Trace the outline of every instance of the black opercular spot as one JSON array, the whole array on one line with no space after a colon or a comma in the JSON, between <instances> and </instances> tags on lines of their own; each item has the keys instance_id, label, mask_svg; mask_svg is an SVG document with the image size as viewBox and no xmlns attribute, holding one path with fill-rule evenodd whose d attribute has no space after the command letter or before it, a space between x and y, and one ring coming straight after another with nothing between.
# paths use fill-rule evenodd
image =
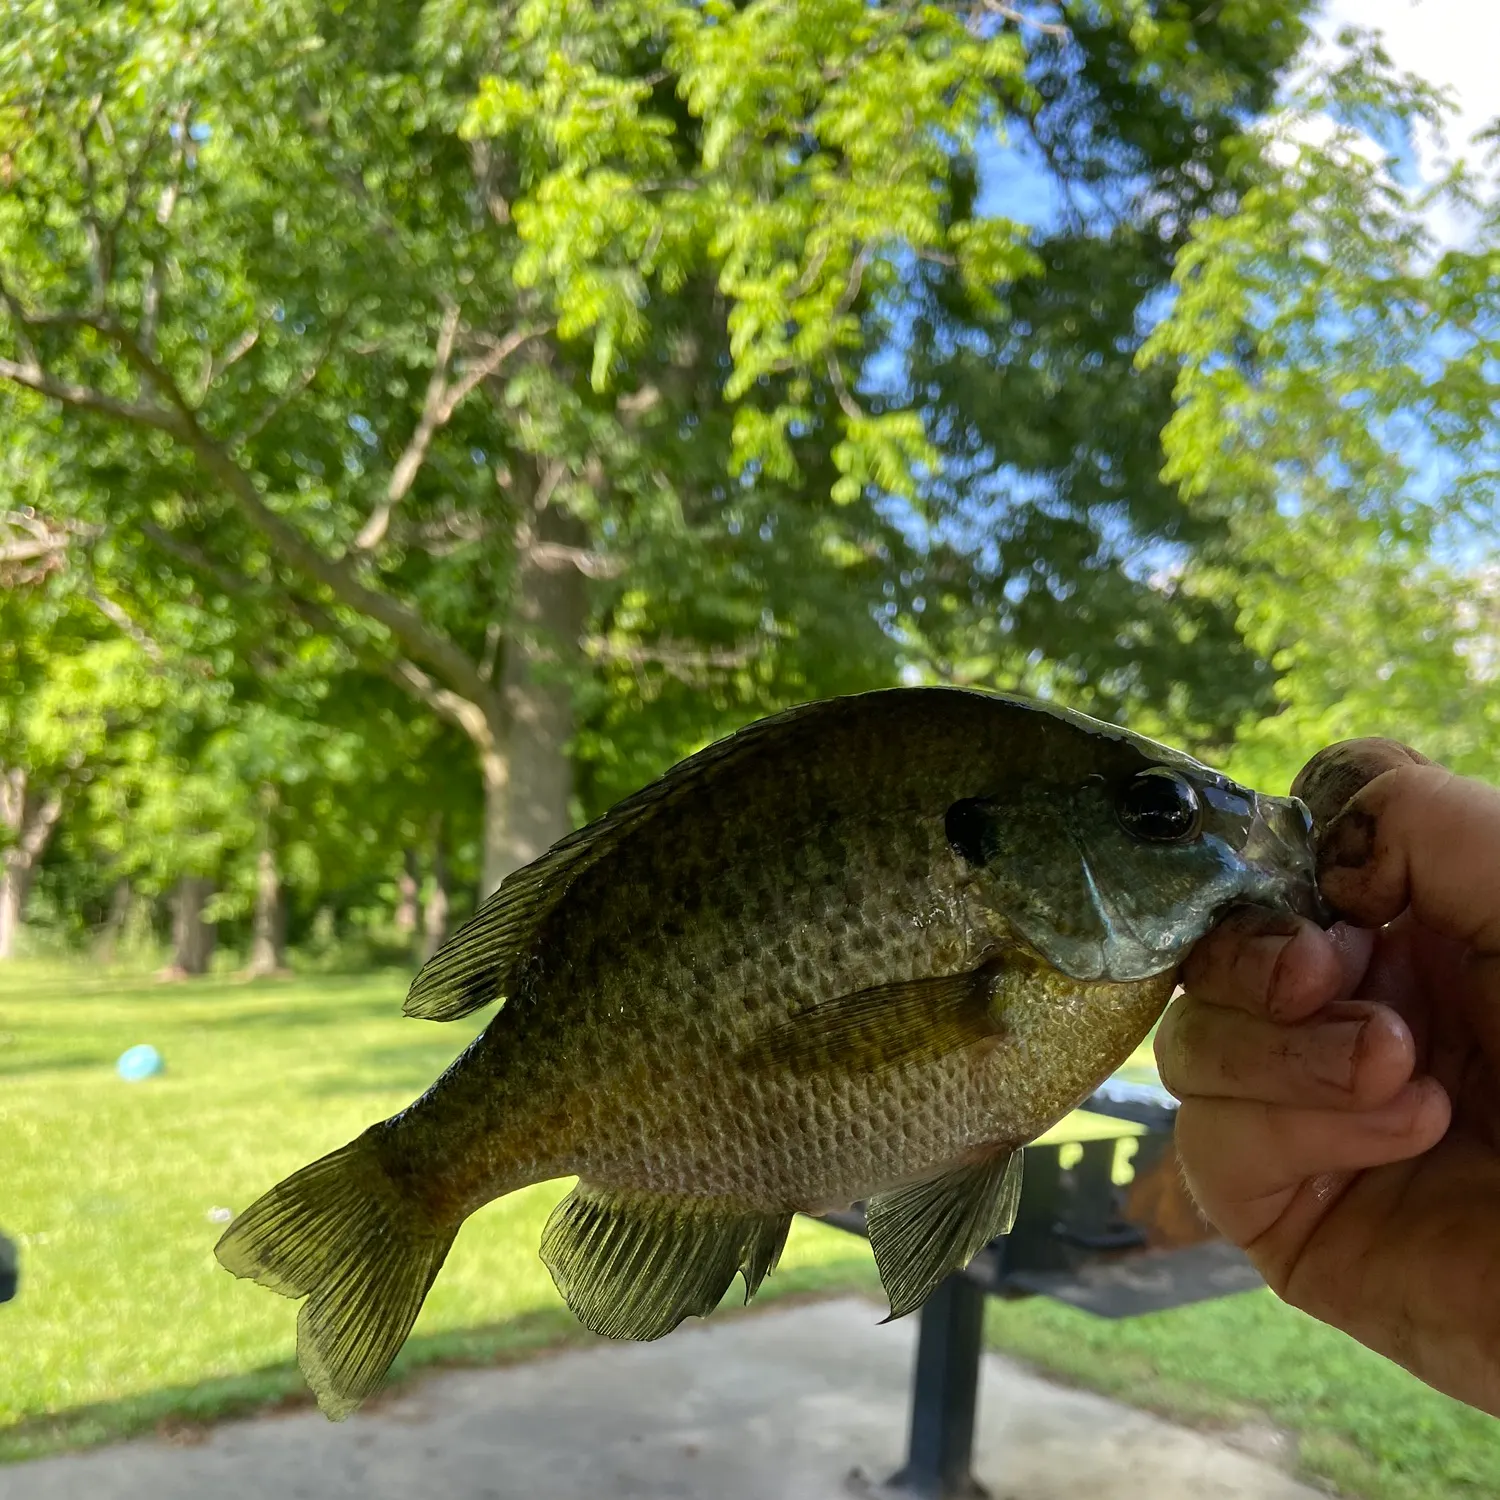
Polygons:
<instances>
[{"instance_id":1,"label":"black opercular spot","mask_svg":"<svg viewBox=\"0 0 1500 1500\"><path fill-rule=\"evenodd\" d=\"M1185 842L1196 835L1201 825L1201 805L1195 788L1184 776L1165 767L1154 767L1135 776L1124 786L1119 798L1118 814L1121 825L1131 836L1146 842L1159 843Z\"/></svg>"},{"instance_id":2,"label":"black opercular spot","mask_svg":"<svg viewBox=\"0 0 1500 1500\"><path fill-rule=\"evenodd\" d=\"M996 811L986 799L972 798L957 801L948 808L945 817L945 833L950 846L971 866L982 867L999 851L996 833Z\"/></svg>"}]
</instances>

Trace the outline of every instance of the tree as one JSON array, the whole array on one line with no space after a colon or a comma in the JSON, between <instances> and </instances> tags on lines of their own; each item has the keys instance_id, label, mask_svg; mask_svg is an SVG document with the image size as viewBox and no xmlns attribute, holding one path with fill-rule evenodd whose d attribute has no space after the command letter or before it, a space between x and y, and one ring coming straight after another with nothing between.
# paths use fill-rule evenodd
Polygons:
<instances>
[{"instance_id":1,"label":"tree","mask_svg":"<svg viewBox=\"0 0 1500 1500\"><path fill-rule=\"evenodd\" d=\"M504 866L508 718L531 692L522 641L503 667L473 648L475 595L504 598L509 585L465 528L498 523L461 514L493 473L461 408L541 327L523 323L491 333L486 305L493 252L480 236L452 240L470 178L463 149L442 133L415 131L387 94L390 44L374 12L351 16L333 49L302 45L330 15L299 5L214 10L165 5L133 19L80 6L9 13L1 58L8 114L4 292L14 352L3 373L88 420L70 432L74 466L110 504L98 521L168 557L188 549L260 583L284 612L302 615L470 736L490 795L489 879ZM527 521L570 567L570 553L531 510L571 482L560 461L517 450L510 454L511 522ZM405 505L415 538L392 520L429 469L444 471L425 506ZM434 456L439 433L455 440Z\"/></svg>"},{"instance_id":2,"label":"tree","mask_svg":"<svg viewBox=\"0 0 1500 1500\"><path fill-rule=\"evenodd\" d=\"M46 587L46 576L57 568L68 541L23 512L12 512L0 529L0 646L0 961L13 956L29 892L68 801L86 793L95 779L128 753L135 732L162 699L153 662L136 641L120 633L106 614L119 614L118 605L93 588L58 596Z\"/></svg>"},{"instance_id":3,"label":"tree","mask_svg":"<svg viewBox=\"0 0 1500 1500\"><path fill-rule=\"evenodd\" d=\"M943 462L938 399L878 400L860 385L871 355L889 346L913 267L941 268L947 325L983 321L994 341L1011 292L1057 272L1019 224L974 209L975 154L1005 121L1039 119L1036 68L1061 66L1051 33L1000 7L641 3L594 6L166 0L141 10L27 0L0 19L0 378L44 400L73 523L96 527L121 578L235 574L277 628L315 636L465 736L484 791L483 888L569 825L569 744L580 694L591 717L580 744L601 793L652 760L790 698L889 679L905 627L932 592L966 629L1024 569L985 563L986 529L967 497L926 480ZM1093 128L1120 133L1122 84L1182 101L1151 116L1179 130L1171 169L1181 181L1212 171L1226 121L1259 103L1298 28L1299 6L1156 8L1113 2L1068 10L1088 66ZM1117 629L1150 596L1124 578L1127 548L1087 550L1063 535L1041 569L1055 597L1114 592L1091 629ZM1057 609L1011 614L1005 662L1049 651ZM627 704L651 702L655 718L640 752L612 747ZM1162 635L1216 642L1189 600L1160 610ZM1108 670L1110 654L1083 659L1077 634L1056 644L1081 692ZM1182 530L1145 505L1125 530ZM913 515L943 544L911 546ZM1014 531L1038 539L1046 506ZM688 598L678 574L720 591Z\"/></svg>"},{"instance_id":4,"label":"tree","mask_svg":"<svg viewBox=\"0 0 1500 1500\"><path fill-rule=\"evenodd\" d=\"M1461 166L1429 188L1411 181L1391 145L1441 123L1445 108L1421 81L1397 74L1377 45L1351 32L1342 65L1294 94L1283 117L1244 139L1237 170L1244 189L1233 209L1200 220L1176 270L1176 303L1144 351L1144 358L1169 357L1177 374L1176 411L1165 433L1169 478L1227 530L1222 550L1198 556L1183 577L1185 589L1235 602L1243 635L1279 671L1277 713L1243 723L1235 760L1257 784L1284 784L1311 752L1330 740L1375 732L1404 737L1457 768L1492 775L1500 747L1500 716L1493 693L1494 587L1482 564L1493 556L1500 513L1500 397L1492 376L1500 346L1500 207ZM1449 195L1463 203L1475 223L1472 242L1444 249L1432 238L1430 210Z\"/></svg>"},{"instance_id":5,"label":"tree","mask_svg":"<svg viewBox=\"0 0 1500 1500\"><path fill-rule=\"evenodd\" d=\"M911 671L1054 690L1117 708L1147 703L1224 736L1246 704L1263 698L1270 674L1235 640L1232 617L1209 602L1147 579L1139 554L1181 556L1214 532L1160 482L1160 428L1170 414L1170 373L1141 378L1131 360L1191 219L1231 199L1225 164L1246 117L1265 108L1305 33L1297 4L1254 9L1069 4L1059 25L1000 8L877 7L835 1L811 6L526 8L463 34L484 60L478 98L464 125L517 160L507 201L524 246L516 274L547 293L562 325L592 333L596 383L654 335L659 302L706 260L729 339L707 367L724 369L732 430L726 465L755 487L797 483L850 509L872 501L886 534L869 517L848 514L841 543L878 549L884 563L877 611ZM1074 211L1048 236L980 209L975 191L981 161L996 135L1024 136ZM897 355L905 378L873 377Z\"/></svg>"},{"instance_id":6,"label":"tree","mask_svg":"<svg viewBox=\"0 0 1500 1500\"><path fill-rule=\"evenodd\" d=\"M1151 717L1181 737L1223 749L1241 718L1267 707L1273 673L1239 635L1232 600L1179 587L1175 569L1226 540L1224 521L1165 480L1161 433L1173 413L1175 367L1165 358L1142 367L1135 358L1169 294L1173 265L1197 222L1236 203L1234 163L1246 122L1274 106L1276 85L1306 36L1298 14L1217 17L1214 8L1153 13L1081 5L1064 7L1065 27L1040 28L1028 64L1037 102L1012 120L1012 154L999 165L981 155L968 184L955 192L955 220L993 194L985 178L1016 169L1046 201L1032 245L1041 271L983 297L941 259L914 264L899 303L904 360L881 394L921 406L943 459L920 487L930 553L916 590L924 609L902 618L909 652L940 680L991 680L1078 700L1107 715Z\"/></svg>"}]
</instances>

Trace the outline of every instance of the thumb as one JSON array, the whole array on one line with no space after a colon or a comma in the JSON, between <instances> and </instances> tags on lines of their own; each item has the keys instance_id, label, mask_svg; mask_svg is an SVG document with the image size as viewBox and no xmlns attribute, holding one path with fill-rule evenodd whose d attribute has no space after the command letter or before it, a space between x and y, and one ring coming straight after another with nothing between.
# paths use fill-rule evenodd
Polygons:
<instances>
[{"instance_id":1,"label":"thumb","mask_svg":"<svg viewBox=\"0 0 1500 1500\"><path fill-rule=\"evenodd\" d=\"M1411 764L1432 765L1431 761L1412 748L1394 740L1382 738L1362 738L1339 742L1322 749L1309 760L1293 782L1291 793L1305 802L1312 813L1316 829L1322 832L1364 786L1385 772Z\"/></svg>"},{"instance_id":2,"label":"thumb","mask_svg":"<svg viewBox=\"0 0 1500 1500\"><path fill-rule=\"evenodd\" d=\"M1318 879L1324 895L1343 917L1362 926L1381 926L1410 906L1416 919L1429 929L1489 953L1500 952L1500 791L1451 773L1391 740L1348 741L1318 753L1299 776L1293 790L1309 802L1318 830Z\"/></svg>"}]
</instances>

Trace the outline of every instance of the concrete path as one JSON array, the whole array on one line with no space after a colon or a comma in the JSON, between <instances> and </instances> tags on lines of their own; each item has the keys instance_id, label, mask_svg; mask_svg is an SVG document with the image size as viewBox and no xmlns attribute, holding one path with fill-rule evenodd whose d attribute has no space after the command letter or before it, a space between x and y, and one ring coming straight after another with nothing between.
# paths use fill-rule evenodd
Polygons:
<instances>
[{"instance_id":1,"label":"concrete path","mask_svg":"<svg viewBox=\"0 0 1500 1500\"><path fill-rule=\"evenodd\" d=\"M0 1469L0 1500L458 1500L842 1500L871 1491L861 1475L886 1478L902 1458L916 1319L880 1328L872 1304L846 1299L685 1327L656 1344L593 1347L503 1368L437 1374L338 1426L311 1412L224 1424L187 1447L151 1440ZM1312 1500L1316 1494L1259 1457L1093 1395L1055 1386L1003 1358L986 1355L982 1379L976 1472L998 1500Z\"/></svg>"}]
</instances>

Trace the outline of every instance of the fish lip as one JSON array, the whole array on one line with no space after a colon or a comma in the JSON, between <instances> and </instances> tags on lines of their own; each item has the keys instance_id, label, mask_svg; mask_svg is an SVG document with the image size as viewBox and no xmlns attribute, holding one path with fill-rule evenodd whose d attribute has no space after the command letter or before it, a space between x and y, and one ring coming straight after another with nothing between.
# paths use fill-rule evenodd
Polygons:
<instances>
[{"instance_id":1,"label":"fish lip","mask_svg":"<svg viewBox=\"0 0 1500 1500\"><path fill-rule=\"evenodd\" d=\"M1241 855L1265 882L1254 894L1256 900L1309 920L1325 930L1333 924L1337 917L1317 886L1312 814L1305 804L1297 797L1275 797L1259 794L1255 796L1255 817Z\"/></svg>"}]
</instances>

